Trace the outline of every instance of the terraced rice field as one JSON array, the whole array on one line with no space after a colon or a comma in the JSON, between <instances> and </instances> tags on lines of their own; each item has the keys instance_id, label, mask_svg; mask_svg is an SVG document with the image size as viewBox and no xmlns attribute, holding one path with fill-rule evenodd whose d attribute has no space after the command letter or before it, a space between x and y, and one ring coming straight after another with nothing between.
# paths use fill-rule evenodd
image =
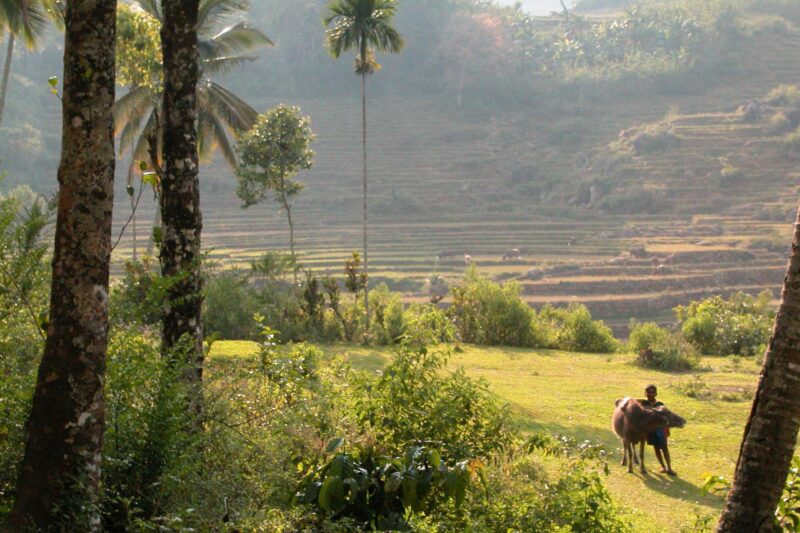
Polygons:
<instances>
[{"instance_id":1,"label":"terraced rice field","mask_svg":"<svg viewBox=\"0 0 800 533\"><path fill-rule=\"evenodd\" d=\"M786 52L800 46L800 35L784 35L777 44L761 38L730 79L699 94L642 95L610 101L463 116L432 98L377 98L370 100L370 272L374 282L387 281L410 302L427 300L425 281L437 275L454 284L463 273L466 253L482 272L498 280L517 280L530 304L584 302L597 315L624 332L628 318L670 320L672 307L694 299L735 290L778 292L783 275L785 251L751 247L754 240L770 237L789 246L791 212L797 199L798 157L790 157L763 125L776 110L765 105L763 121L745 122L739 107L763 96L778 83L795 81L800 70L800 55ZM297 245L305 268L339 275L344 258L361 247L359 102L354 98L340 100L286 101L299 104L311 116L316 137L316 167L299 178L308 185L295 206ZM288 250L288 231L282 214L271 204L241 210L233 192L234 182L229 170L214 162L204 168L204 245L220 268L242 268L267 250ZM632 190L652 191L659 207L646 206L619 214L596 208L593 199L578 198L582 186L599 180L613 184L603 195L620 195ZM676 141L666 148L644 154L618 153L612 166L603 163L620 148L619 135L659 121L667 125ZM132 254L129 231L114 254L117 268ZM131 211L123 192L116 211L116 229ZM139 218L139 237L152 218L152 205L143 205ZM725 183L720 173L725 166L740 169L740 177ZM501 255L513 248L520 249L522 260L503 261ZM255 106L264 110L282 99L266 98Z\"/></svg>"}]
</instances>

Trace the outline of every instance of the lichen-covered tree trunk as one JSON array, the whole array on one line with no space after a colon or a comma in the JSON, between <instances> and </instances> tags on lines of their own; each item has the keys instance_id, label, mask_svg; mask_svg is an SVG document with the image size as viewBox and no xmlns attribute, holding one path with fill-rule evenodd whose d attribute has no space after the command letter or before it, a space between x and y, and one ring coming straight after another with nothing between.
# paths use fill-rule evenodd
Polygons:
<instances>
[{"instance_id":1,"label":"lichen-covered tree trunk","mask_svg":"<svg viewBox=\"0 0 800 533\"><path fill-rule=\"evenodd\" d=\"M718 532L750 533L775 531L774 514L787 477L800 425L800 214L799 210L780 305L766 354L749 419L746 425L735 474L734 482L718 525Z\"/></svg>"},{"instance_id":2,"label":"lichen-covered tree trunk","mask_svg":"<svg viewBox=\"0 0 800 533\"><path fill-rule=\"evenodd\" d=\"M103 388L108 331L108 292L115 155L113 133L115 25L116 0L71 0L67 3L66 18L62 118L62 153L58 172L59 198L54 250L49 322L46 343L27 426L25 454L17 485L17 496L10 520L17 529L35 528L46 529L71 519L69 510L91 509L99 486L105 412ZM75 530L99 529L99 518L88 511L87 522L71 526ZM62 509L57 514L52 511L57 504Z\"/></svg>"},{"instance_id":3,"label":"lichen-covered tree trunk","mask_svg":"<svg viewBox=\"0 0 800 533\"><path fill-rule=\"evenodd\" d=\"M181 356L186 359L179 363L187 365L185 377L190 389L190 401L194 410L199 410L201 406L200 384L202 379L203 341L201 318L202 294L202 280L200 271L202 218L199 203L197 120L197 87L199 72L199 59L197 27L199 0L162 0L163 15L162 36L164 74L163 129L163 174L161 188L162 243L160 255L162 274L175 280L170 287L163 317L163 350L165 355L172 357Z\"/></svg>"}]
</instances>

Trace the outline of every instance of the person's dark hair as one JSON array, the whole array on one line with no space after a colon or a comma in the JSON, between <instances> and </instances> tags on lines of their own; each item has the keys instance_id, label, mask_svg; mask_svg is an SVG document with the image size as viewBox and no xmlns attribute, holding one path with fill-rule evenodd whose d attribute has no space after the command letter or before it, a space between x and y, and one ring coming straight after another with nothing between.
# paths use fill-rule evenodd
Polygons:
<instances>
[{"instance_id":1,"label":"person's dark hair","mask_svg":"<svg viewBox=\"0 0 800 533\"><path fill-rule=\"evenodd\" d=\"M645 392L652 390L657 393L657 389L656 385L652 384L650 384L645 388Z\"/></svg>"}]
</instances>

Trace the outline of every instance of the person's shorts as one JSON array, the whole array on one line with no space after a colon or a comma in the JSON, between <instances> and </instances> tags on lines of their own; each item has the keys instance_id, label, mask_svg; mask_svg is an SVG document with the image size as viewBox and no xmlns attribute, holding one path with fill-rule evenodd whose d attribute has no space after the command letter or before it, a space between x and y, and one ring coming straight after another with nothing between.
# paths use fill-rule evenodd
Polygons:
<instances>
[{"instance_id":1,"label":"person's shorts","mask_svg":"<svg viewBox=\"0 0 800 533\"><path fill-rule=\"evenodd\" d=\"M648 434L647 439L647 444L655 446L653 447L664 449L667 445L667 439L666 432L663 427L656 430Z\"/></svg>"}]
</instances>

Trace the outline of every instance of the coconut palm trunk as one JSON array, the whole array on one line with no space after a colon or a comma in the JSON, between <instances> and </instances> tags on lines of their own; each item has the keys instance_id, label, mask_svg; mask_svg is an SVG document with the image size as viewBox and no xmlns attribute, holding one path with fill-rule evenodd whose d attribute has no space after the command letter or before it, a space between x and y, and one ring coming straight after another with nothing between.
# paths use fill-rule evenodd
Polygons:
<instances>
[{"instance_id":1,"label":"coconut palm trunk","mask_svg":"<svg viewBox=\"0 0 800 533\"><path fill-rule=\"evenodd\" d=\"M370 320L368 295L369 297L368 258L368 191L367 168L367 128L366 105L366 72L361 72L361 79L362 128L363 184L363 247L365 280L364 291L365 321L365 336L369 336ZM362 64L366 64L364 58L362 60ZM367 55L363 52L362 58Z\"/></svg>"},{"instance_id":2,"label":"coconut palm trunk","mask_svg":"<svg viewBox=\"0 0 800 533\"><path fill-rule=\"evenodd\" d=\"M3 69L2 78L2 82L0 82L0 124L2 124L2 118L3 118L8 86L15 44L15 33L9 32L5 59Z\"/></svg>"},{"instance_id":3,"label":"coconut palm trunk","mask_svg":"<svg viewBox=\"0 0 800 533\"><path fill-rule=\"evenodd\" d=\"M115 161L112 112L115 82L115 22L116 0L72 1L67 2L62 113L62 152L58 173L59 195L47 337L27 426L25 453L17 484L17 496L11 517L13 530L100 530L100 520L92 510L98 495L105 409L103 390L108 332L108 293L114 170ZM69 525L68 521L78 513L90 513L86 525Z\"/></svg>"},{"instance_id":4,"label":"coconut palm trunk","mask_svg":"<svg viewBox=\"0 0 800 533\"><path fill-rule=\"evenodd\" d=\"M780 305L766 353L750 415L745 429L732 487L718 525L718 532L744 533L771 532L776 530L774 514L783 490L794 451L800 422L800 214L799 210Z\"/></svg>"},{"instance_id":5,"label":"coconut palm trunk","mask_svg":"<svg viewBox=\"0 0 800 533\"><path fill-rule=\"evenodd\" d=\"M202 218L199 203L198 146L197 125L197 84L199 76L198 27L199 0L162 0L163 22L161 33L163 52L164 84L163 97L163 173L160 198L162 223L162 237L160 258L163 276L175 279L168 291L162 323L162 351L170 358L180 357L184 360L175 362L186 366L183 376L188 386L190 409L198 413L202 405L201 385L203 358L203 334L201 318L202 294L202 280L200 271Z\"/></svg>"}]
</instances>

